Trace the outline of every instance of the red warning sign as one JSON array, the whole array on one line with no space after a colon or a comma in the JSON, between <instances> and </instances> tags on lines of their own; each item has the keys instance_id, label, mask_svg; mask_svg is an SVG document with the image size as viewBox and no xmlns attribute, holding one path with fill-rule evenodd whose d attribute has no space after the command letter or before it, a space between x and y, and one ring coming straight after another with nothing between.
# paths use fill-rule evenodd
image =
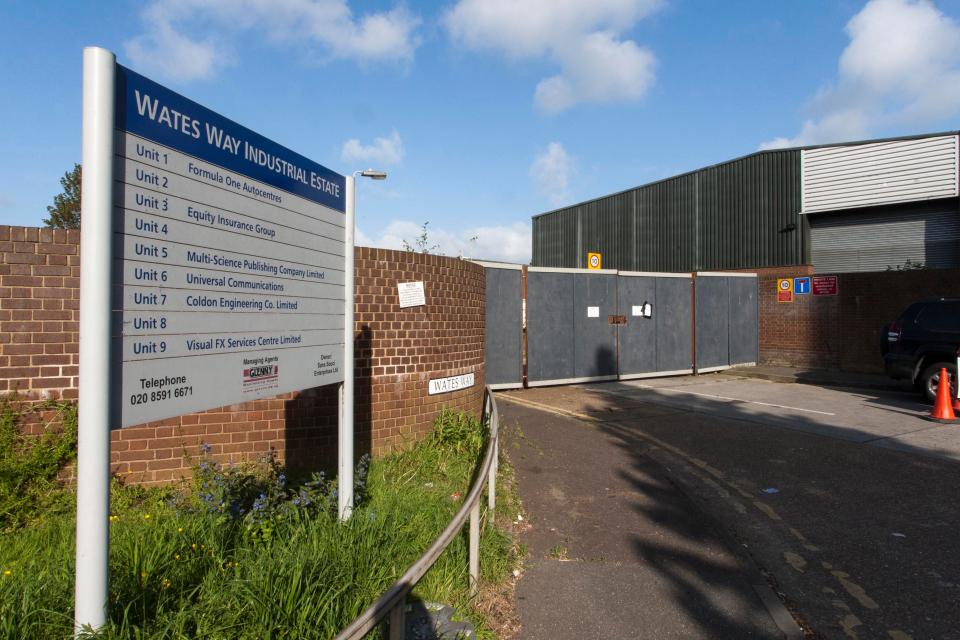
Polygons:
<instances>
[{"instance_id":1,"label":"red warning sign","mask_svg":"<svg viewBox=\"0 0 960 640\"><path fill-rule=\"evenodd\" d=\"M812 291L813 295L838 295L838 276L812 276Z\"/></svg>"}]
</instances>

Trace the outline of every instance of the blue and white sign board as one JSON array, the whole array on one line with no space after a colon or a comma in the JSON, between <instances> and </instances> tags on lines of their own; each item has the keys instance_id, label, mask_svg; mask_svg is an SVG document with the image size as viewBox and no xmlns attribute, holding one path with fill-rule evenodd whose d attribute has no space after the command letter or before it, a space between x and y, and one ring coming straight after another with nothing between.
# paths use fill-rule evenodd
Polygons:
<instances>
[{"instance_id":1,"label":"blue and white sign board","mask_svg":"<svg viewBox=\"0 0 960 640\"><path fill-rule=\"evenodd\" d=\"M352 302L352 181L119 65L109 50L84 49L81 273L75 627L104 625L108 592L110 427L131 425L349 379L353 361L344 360ZM352 405L342 409L341 466L342 486L352 487L352 451L342 441L352 441ZM341 491L341 514L349 514L353 493Z\"/></svg>"},{"instance_id":2,"label":"blue and white sign board","mask_svg":"<svg viewBox=\"0 0 960 640\"><path fill-rule=\"evenodd\" d=\"M118 64L116 70L113 250L113 361L120 364L114 411L120 427L343 381L344 297L345 178L316 163Z\"/></svg>"},{"instance_id":3,"label":"blue and white sign board","mask_svg":"<svg viewBox=\"0 0 960 640\"><path fill-rule=\"evenodd\" d=\"M794 291L795 295L801 295L810 294L811 281L810 277L796 277L793 279Z\"/></svg>"}]
</instances>

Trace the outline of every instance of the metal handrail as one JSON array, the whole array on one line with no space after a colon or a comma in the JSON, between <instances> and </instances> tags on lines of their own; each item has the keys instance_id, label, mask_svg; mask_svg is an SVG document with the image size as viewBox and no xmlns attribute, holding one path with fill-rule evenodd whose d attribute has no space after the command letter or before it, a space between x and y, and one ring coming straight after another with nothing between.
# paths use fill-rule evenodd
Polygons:
<instances>
[{"instance_id":1,"label":"metal handrail","mask_svg":"<svg viewBox=\"0 0 960 640\"><path fill-rule=\"evenodd\" d=\"M480 500L486 478L488 493L488 524L493 525L499 440L498 427L498 409L491 390L488 385L484 391L483 418L489 417L490 436L487 448L476 478L460 509L444 530L421 557L367 609L336 636L335 640L358 640L368 633L389 613L390 617L390 640L403 638L406 597L416 584L434 564L460 531L469 516L469 571L471 596L476 594L479 582Z\"/></svg>"}]
</instances>

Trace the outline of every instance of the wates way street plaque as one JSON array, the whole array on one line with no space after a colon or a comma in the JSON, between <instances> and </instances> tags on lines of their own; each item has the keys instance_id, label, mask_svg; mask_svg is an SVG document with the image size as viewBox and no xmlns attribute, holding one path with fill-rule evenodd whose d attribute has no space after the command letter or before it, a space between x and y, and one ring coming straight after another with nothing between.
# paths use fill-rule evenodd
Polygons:
<instances>
[{"instance_id":1,"label":"wates way street plaque","mask_svg":"<svg viewBox=\"0 0 960 640\"><path fill-rule=\"evenodd\" d=\"M120 365L119 391L112 394L121 427L342 381L344 298L344 177L119 65L116 78L114 181L113 360Z\"/></svg>"}]
</instances>

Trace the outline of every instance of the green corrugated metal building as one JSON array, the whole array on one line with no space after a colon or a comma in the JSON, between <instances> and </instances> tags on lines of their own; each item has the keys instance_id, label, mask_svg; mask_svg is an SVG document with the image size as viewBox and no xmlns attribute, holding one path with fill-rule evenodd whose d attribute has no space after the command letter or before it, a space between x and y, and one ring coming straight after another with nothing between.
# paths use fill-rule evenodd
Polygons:
<instances>
[{"instance_id":1,"label":"green corrugated metal building","mask_svg":"<svg viewBox=\"0 0 960 640\"><path fill-rule=\"evenodd\" d=\"M924 263L930 266L960 266L960 215L957 210L957 134L947 133L831 145L764 151L617 193L534 216L532 266L585 268L587 252L602 253L604 268L634 271L686 271L755 268L813 264L820 271L882 270L904 264ZM928 239L925 230L935 223L946 230L946 236Z\"/></svg>"}]
</instances>

